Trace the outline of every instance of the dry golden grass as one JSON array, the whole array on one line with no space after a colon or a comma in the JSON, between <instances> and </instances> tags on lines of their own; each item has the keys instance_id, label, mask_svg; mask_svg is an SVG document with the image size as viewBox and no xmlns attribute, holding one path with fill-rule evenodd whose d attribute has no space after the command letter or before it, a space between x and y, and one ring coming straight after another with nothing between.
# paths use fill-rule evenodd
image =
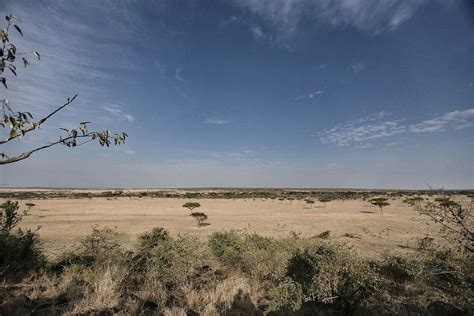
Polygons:
<instances>
[{"instance_id":1,"label":"dry golden grass","mask_svg":"<svg viewBox=\"0 0 474 316\"><path fill-rule=\"evenodd\" d=\"M183 204L190 200L167 198L136 198L120 197L111 199L104 198L82 199L49 199L32 201L35 205L28 216L22 222L22 227L42 226L39 232L46 251L49 255L54 256L68 249L74 249L78 240L89 234L93 225L108 226L116 229L124 244L130 245L136 240L136 236L157 226L166 227L172 234L189 233L204 238L217 231L233 229L245 229L269 236L287 236L292 232L308 237L316 236L325 231L331 231L331 236L352 245L364 255L378 256L387 250L397 253L407 252L405 245L414 246L415 239L439 233L437 227L403 203L401 199L390 200L391 205L384 208L384 215L380 214L379 209L361 200L342 201L338 200L327 203L327 208L318 202L311 208L303 201L281 201L268 199L196 199L203 206L198 210L205 212L209 217L210 226L197 228L187 209L182 208Z\"/></svg>"},{"instance_id":2,"label":"dry golden grass","mask_svg":"<svg viewBox=\"0 0 474 316\"><path fill-rule=\"evenodd\" d=\"M88 275L86 282L90 285L87 286L82 298L74 307L70 313L74 315L96 310L97 311L108 309L112 309L118 306L120 302L122 283L127 273L126 268L116 265L107 265L102 269L94 270Z\"/></svg>"}]
</instances>

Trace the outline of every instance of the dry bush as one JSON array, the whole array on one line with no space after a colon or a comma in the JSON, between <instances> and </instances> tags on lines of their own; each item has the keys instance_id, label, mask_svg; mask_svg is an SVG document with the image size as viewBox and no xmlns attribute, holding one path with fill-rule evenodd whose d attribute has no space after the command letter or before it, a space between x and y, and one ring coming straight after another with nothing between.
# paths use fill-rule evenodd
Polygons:
<instances>
[{"instance_id":1,"label":"dry bush","mask_svg":"<svg viewBox=\"0 0 474 316\"><path fill-rule=\"evenodd\" d=\"M163 316L187 316L186 310L182 308L178 307L173 307L169 308L165 308L163 311Z\"/></svg>"},{"instance_id":2,"label":"dry bush","mask_svg":"<svg viewBox=\"0 0 474 316\"><path fill-rule=\"evenodd\" d=\"M72 314L76 314L85 313L93 311L111 310L119 306L123 288L123 282L127 274L126 267L118 265L109 265L86 272L84 291L82 299L78 301L72 309Z\"/></svg>"}]
</instances>

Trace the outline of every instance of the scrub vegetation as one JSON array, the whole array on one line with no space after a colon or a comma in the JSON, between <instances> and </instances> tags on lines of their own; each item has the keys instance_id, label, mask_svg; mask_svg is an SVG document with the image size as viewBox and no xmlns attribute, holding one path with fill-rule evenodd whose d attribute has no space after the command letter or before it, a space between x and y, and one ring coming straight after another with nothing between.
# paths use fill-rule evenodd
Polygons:
<instances>
[{"instance_id":1,"label":"scrub vegetation","mask_svg":"<svg viewBox=\"0 0 474 316\"><path fill-rule=\"evenodd\" d=\"M212 233L206 240L187 234L171 235L166 229L158 227L139 235L132 249L125 248L112 228L94 226L90 234L82 239L79 249L49 260L41 249L40 239L37 230L22 230L17 227L23 217L18 202L6 201L2 206L0 244L2 289L0 293L0 313L8 314L136 314L185 315L301 315L309 313L325 313L329 315L368 315L391 314L398 315L436 313L473 314L473 251L471 208L447 198L417 204L415 208L420 214L445 223L448 228L442 226L447 240L420 240L418 254L410 256L386 254L381 258L368 258L361 256L346 243L332 238L330 231L322 233L316 238L301 237L295 233L285 237L269 237L250 230L229 230Z\"/></svg>"}]
</instances>

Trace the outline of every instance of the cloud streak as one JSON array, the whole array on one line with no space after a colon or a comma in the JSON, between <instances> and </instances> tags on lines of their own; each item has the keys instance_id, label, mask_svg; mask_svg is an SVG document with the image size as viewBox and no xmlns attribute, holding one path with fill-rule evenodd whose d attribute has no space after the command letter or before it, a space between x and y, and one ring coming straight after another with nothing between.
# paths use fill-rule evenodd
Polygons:
<instances>
[{"instance_id":1,"label":"cloud streak","mask_svg":"<svg viewBox=\"0 0 474 316\"><path fill-rule=\"evenodd\" d=\"M230 120L226 120L211 118L209 118L204 121L205 124L222 125L229 124L230 122Z\"/></svg>"},{"instance_id":2,"label":"cloud streak","mask_svg":"<svg viewBox=\"0 0 474 316\"><path fill-rule=\"evenodd\" d=\"M373 114L366 117L338 124L332 128L323 130L315 135L319 141L325 144L333 144L339 146L355 145L359 147L368 145L363 142L386 138L400 134L412 134L442 132L465 129L474 125L474 108L461 111L453 111L431 119L418 122L407 123L407 119L391 120L385 119L386 115L384 112Z\"/></svg>"},{"instance_id":3,"label":"cloud streak","mask_svg":"<svg viewBox=\"0 0 474 316\"><path fill-rule=\"evenodd\" d=\"M295 100L298 101L309 99L313 99L320 95L324 93L325 92L321 90L317 90L317 91L312 92L306 95L301 95L296 97Z\"/></svg>"},{"instance_id":4,"label":"cloud streak","mask_svg":"<svg viewBox=\"0 0 474 316\"><path fill-rule=\"evenodd\" d=\"M394 30L413 16L420 7L434 0L320 0L316 1L308 0L233 0L235 4L262 18L275 28L276 33L281 37L287 37L291 36L295 33L301 23L311 21L314 23L327 24L333 26L349 26L364 32L375 33L379 33L388 30Z\"/></svg>"},{"instance_id":5,"label":"cloud streak","mask_svg":"<svg viewBox=\"0 0 474 316\"><path fill-rule=\"evenodd\" d=\"M109 104L111 105L103 106L102 109L103 110L109 113L115 119L123 121L128 121L126 122L133 123L134 121L134 117L130 114L124 111L124 110L123 106L115 104Z\"/></svg>"}]
</instances>

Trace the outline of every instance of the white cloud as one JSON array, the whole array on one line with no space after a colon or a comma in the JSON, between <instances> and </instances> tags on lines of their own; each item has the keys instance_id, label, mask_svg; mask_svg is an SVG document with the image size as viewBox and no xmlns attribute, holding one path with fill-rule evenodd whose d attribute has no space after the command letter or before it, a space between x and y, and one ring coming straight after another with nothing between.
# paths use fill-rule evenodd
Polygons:
<instances>
[{"instance_id":1,"label":"white cloud","mask_svg":"<svg viewBox=\"0 0 474 316\"><path fill-rule=\"evenodd\" d=\"M312 99L324 93L325 92L321 90L317 90L317 91L312 92L306 95L301 95L296 97L295 100L298 101L304 100L307 99Z\"/></svg>"},{"instance_id":2,"label":"white cloud","mask_svg":"<svg viewBox=\"0 0 474 316\"><path fill-rule=\"evenodd\" d=\"M407 124L406 119L394 120L388 120L384 119L386 115L384 112L373 114L359 119L341 123L330 129L326 129L315 135L322 143L330 144L334 144L338 146L355 145L358 147L365 147L373 145L365 142L405 133L424 133L441 132L451 130L458 130L473 126L474 114L474 108L466 110L450 112L435 118L418 122Z\"/></svg>"},{"instance_id":3,"label":"white cloud","mask_svg":"<svg viewBox=\"0 0 474 316\"><path fill-rule=\"evenodd\" d=\"M367 66L365 63L361 62L357 62L357 63L352 64L349 66L349 70L356 74L361 72L365 70Z\"/></svg>"},{"instance_id":4,"label":"white cloud","mask_svg":"<svg viewBox=\"0 0 474 316\"><path fill-rule=\"evenodd\" d=\"M457 130L462 129L473 126L474 112L474 108L463 111L456 111L450 112L438 117L429 120L425 120L415 124L409 125L409 130L414 133L432 132L436 132L445 131L448 129L453 129Z\"/></svg>"},{"instance_id":5,"label":"white cloud","mask_svg":"<svg viewBox=\"0 0 474 316\"><path fill-rule=\"evenodd\" d=\"M125 112L123 106L115 104L109 104L111 105L104 106L103 105L102 110L106 111L116 119L126 121L133 124L134 118L131 114Z\"/></svg>"},{"instance_id":6,"label":"white cloud","mask_svg":"<svg viewBox=\"0 0 474 316\"><path fill-rule=\"evenodd\" d=\"M315 0L233 0L234 3L261 17L274 27L281 37L287 37L292 35L297 29L302 20L323 23L335 26L350 26L362 31L373 33L378 33L387 30L392 30L397 28L412 17L420 7L434 0Z\"/></svg>"},{"instance_id":7,"label":"white cloud","mask_svg":"<svg viewBox=\"0 0 474 316\"><path fill-rule=\"evenodd\" d=\"M184 81L182 82L186 81L183 77L182 75L183 69L182 67L178 67L175 72L175 79L178 81Z\"/></svg>"},{"instance_id":8,"label":"white cloud","mask_svg":"<svg viewBox=\"0 0 474 316\"><path fill-rule=\"evenodd\" d=\"M212 118L209 118L207 119L203 122L207 124L222 125L227 124L231 122L229 120L225 120Z\"/></svg>"}]
</instances>

